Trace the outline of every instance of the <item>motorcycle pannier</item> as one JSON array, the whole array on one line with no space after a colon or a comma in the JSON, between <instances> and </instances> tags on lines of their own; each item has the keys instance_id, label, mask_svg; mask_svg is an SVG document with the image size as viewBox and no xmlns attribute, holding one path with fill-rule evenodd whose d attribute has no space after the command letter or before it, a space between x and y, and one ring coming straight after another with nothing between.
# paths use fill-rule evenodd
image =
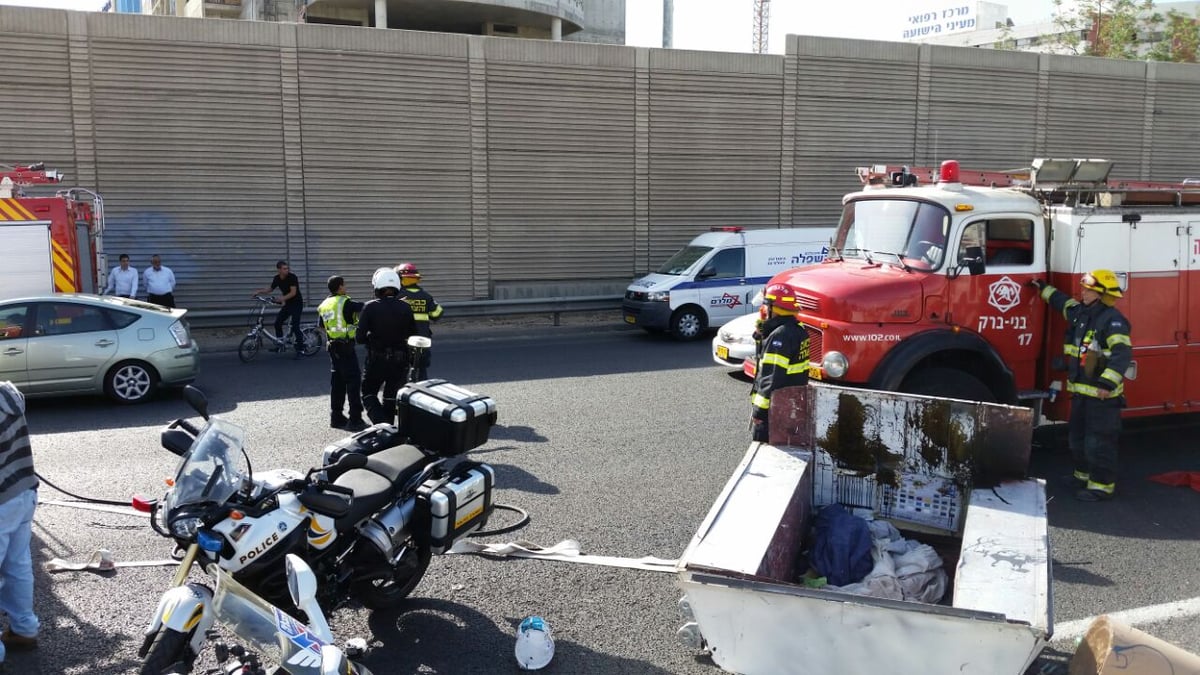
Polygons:
<instances>
[{"instance_id":1,"label":"motorcycle pannier","mask_svg":"<svg viewBox=\"0 0 1200 675\"><path fill-rule=\"evenodd\" d=\"M398 401L400 424L402 430L414 444L445 456L459 455L486 443L490 429L496 419L496 405L491 397L479 395L442 380L433 379L408 384L399 392Z\"/></svg>"},{"instance_id":2,"label":"motorcycle pannier","mask_svg":"<svg viewBox=\"0 0 1200 675\"><path fill-rule=\"evenodd\" d=\"M326 447L323 452L322 456L324 465L334 464L344 453L352 452L370 455L405 443L406 439L393 425L384 423L375 425L349 436L345 437Z\"/></svg>"},{"instance_id":3,"label":"motorcycle pannier","mask_svg":"<svg viewBox=\"0 0 1200 675\"><path fill-rule=\"evenodd\" d=\"M455 541L480 528L485 524L493 509L492 494L494 482L494 471L489 465L475 462L461 462L447 475L437 478L429 479L418 488L417 499L429 515L431 551L439 555L452 546Z\"/></svg>"}]
</instances>

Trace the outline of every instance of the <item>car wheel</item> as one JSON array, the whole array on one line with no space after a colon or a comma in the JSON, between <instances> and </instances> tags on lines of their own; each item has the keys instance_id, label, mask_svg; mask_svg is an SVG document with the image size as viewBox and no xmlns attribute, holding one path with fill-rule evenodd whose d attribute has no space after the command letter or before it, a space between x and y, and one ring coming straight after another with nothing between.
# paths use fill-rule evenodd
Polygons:
<instances>
[{"instance_id":1,"label":"car wheel","mask_svg":"<svg viewBox=\"0 0 1200 675\"><path fill-rule=\"evenodd\" d=\"M137 361L127 361L116 364L107 374L105 381L105 393L115 402L123 404L134 404L144 402L154 394L158 383L158 375L152 367L145 363Z\"/></svg>"},{"instance_id":2,"label":"car wheel","mask_svg":"<svg viewBox=\"0 0 1200 675\"><path fill-rule=\"evenodd\" d=\"M679 341L691 341L700 337L706 326L705 316L702 311L695 307L682 307L674 313L671 320L671 334Z\"/></svg>"}]
</instances>

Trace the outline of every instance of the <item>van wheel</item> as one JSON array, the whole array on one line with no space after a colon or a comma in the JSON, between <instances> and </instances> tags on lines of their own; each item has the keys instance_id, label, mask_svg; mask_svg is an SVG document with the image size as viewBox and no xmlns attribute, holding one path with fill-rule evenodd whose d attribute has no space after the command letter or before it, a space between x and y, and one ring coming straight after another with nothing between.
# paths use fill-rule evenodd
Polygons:
<instances>
[{"instance_id":1,"label":"van wheel","mask_svg":"<svg viewBox=\"0 0 1200 675\"><path fill-rule=\"evenodd\" d=\"M959 399L989 403L994 403L997 399L984 382L975 376L960 370L942 367L932 367L918 370L908 375L900 386L900 392L938 397Z\"/></svg>"},{"instance_id":2,"label":"van wheel","mask_svg":"<svg viewBox=\"0 0 1200 675\"><path fill-rule=\"evenodd\" d=\"M681 341L690 341L699 338L706 328L706 318L703 311L693 306L679 308L672 316L670 330L674 338Z\"/></svg>"}]
</instances>

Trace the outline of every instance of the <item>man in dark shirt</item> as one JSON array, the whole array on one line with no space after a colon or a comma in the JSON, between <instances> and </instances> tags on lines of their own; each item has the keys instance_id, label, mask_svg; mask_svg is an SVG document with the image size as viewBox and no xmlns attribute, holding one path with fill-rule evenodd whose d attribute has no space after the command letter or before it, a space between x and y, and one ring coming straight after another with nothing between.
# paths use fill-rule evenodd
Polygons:
<instances>
[{"instance_id":1,"label":"man in dark shirt","mask_svg":"<svg viewBox=\"0 0 1200 675\"><path fill-rule=\"evenodd\" d=\"M281 260L276 263L277 274L272 278L270 286L255 291L254 295L270 293L275 289L279 288L281 296L273 301L282 305L277 315L274 324L276 337L282 342L282 329L284 322L290 318L291 330L295 351L295 358L299 359L302 355L303 349L303 340L300 333L300 324L303 307L303 299L300 292L298 277L290 271L289 264L285 261ZM280 346L276 350L281 350L286 347Z\"/></svg>"},{"instance_id":2,"label":"man in dark shirt","mask_svg":"<svg viewBox=\"0 0 1200 675\"><path fill-rule=\"evenodd\" d=\"M401 282L398 274L392 268L378 268L372 279L376 299L366 303L360 315L356 335L356 342L367 345L366 367L362 381L362 396L364 409L373 423L394 423L396 412L396 393L406 380L408 363L407 339L417 333L416 323L410 306L400 298ZM379 388L383 386L383 403L379 398Z\"/></svg>"}]
</instances>

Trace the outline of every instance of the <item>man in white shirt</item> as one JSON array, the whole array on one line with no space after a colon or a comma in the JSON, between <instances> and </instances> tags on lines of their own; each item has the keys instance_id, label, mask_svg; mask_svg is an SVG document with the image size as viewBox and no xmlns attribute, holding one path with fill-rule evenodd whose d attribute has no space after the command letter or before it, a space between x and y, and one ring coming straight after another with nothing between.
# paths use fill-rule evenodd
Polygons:
<instances>
[{"instance_id":1,"label":"man in white shirt","mask_svg":"<svg viewBox=\"0 0 1200 675\"><path fill-rule=\"evenodd\" d=\"M119 257L119 266L113 268L109 275L105 293L117 295L121 297L132 298L136 297L138 286L138 271L129 267L129 256L122 253Z\"/></svg>"},{"instance_id":2,"label":"man in white shirt","mask_svg":"<svg viewBox=\"0 0 1200 675\"><path fill-rule=\"evenodd\" d=\"M149 302L170 308L175 308L173 292L176 282L173 272L169 267L162 266L159 254L154 254L151 259L151 266L144 271L143 276Z\"/></svg>"}]
</instances>

